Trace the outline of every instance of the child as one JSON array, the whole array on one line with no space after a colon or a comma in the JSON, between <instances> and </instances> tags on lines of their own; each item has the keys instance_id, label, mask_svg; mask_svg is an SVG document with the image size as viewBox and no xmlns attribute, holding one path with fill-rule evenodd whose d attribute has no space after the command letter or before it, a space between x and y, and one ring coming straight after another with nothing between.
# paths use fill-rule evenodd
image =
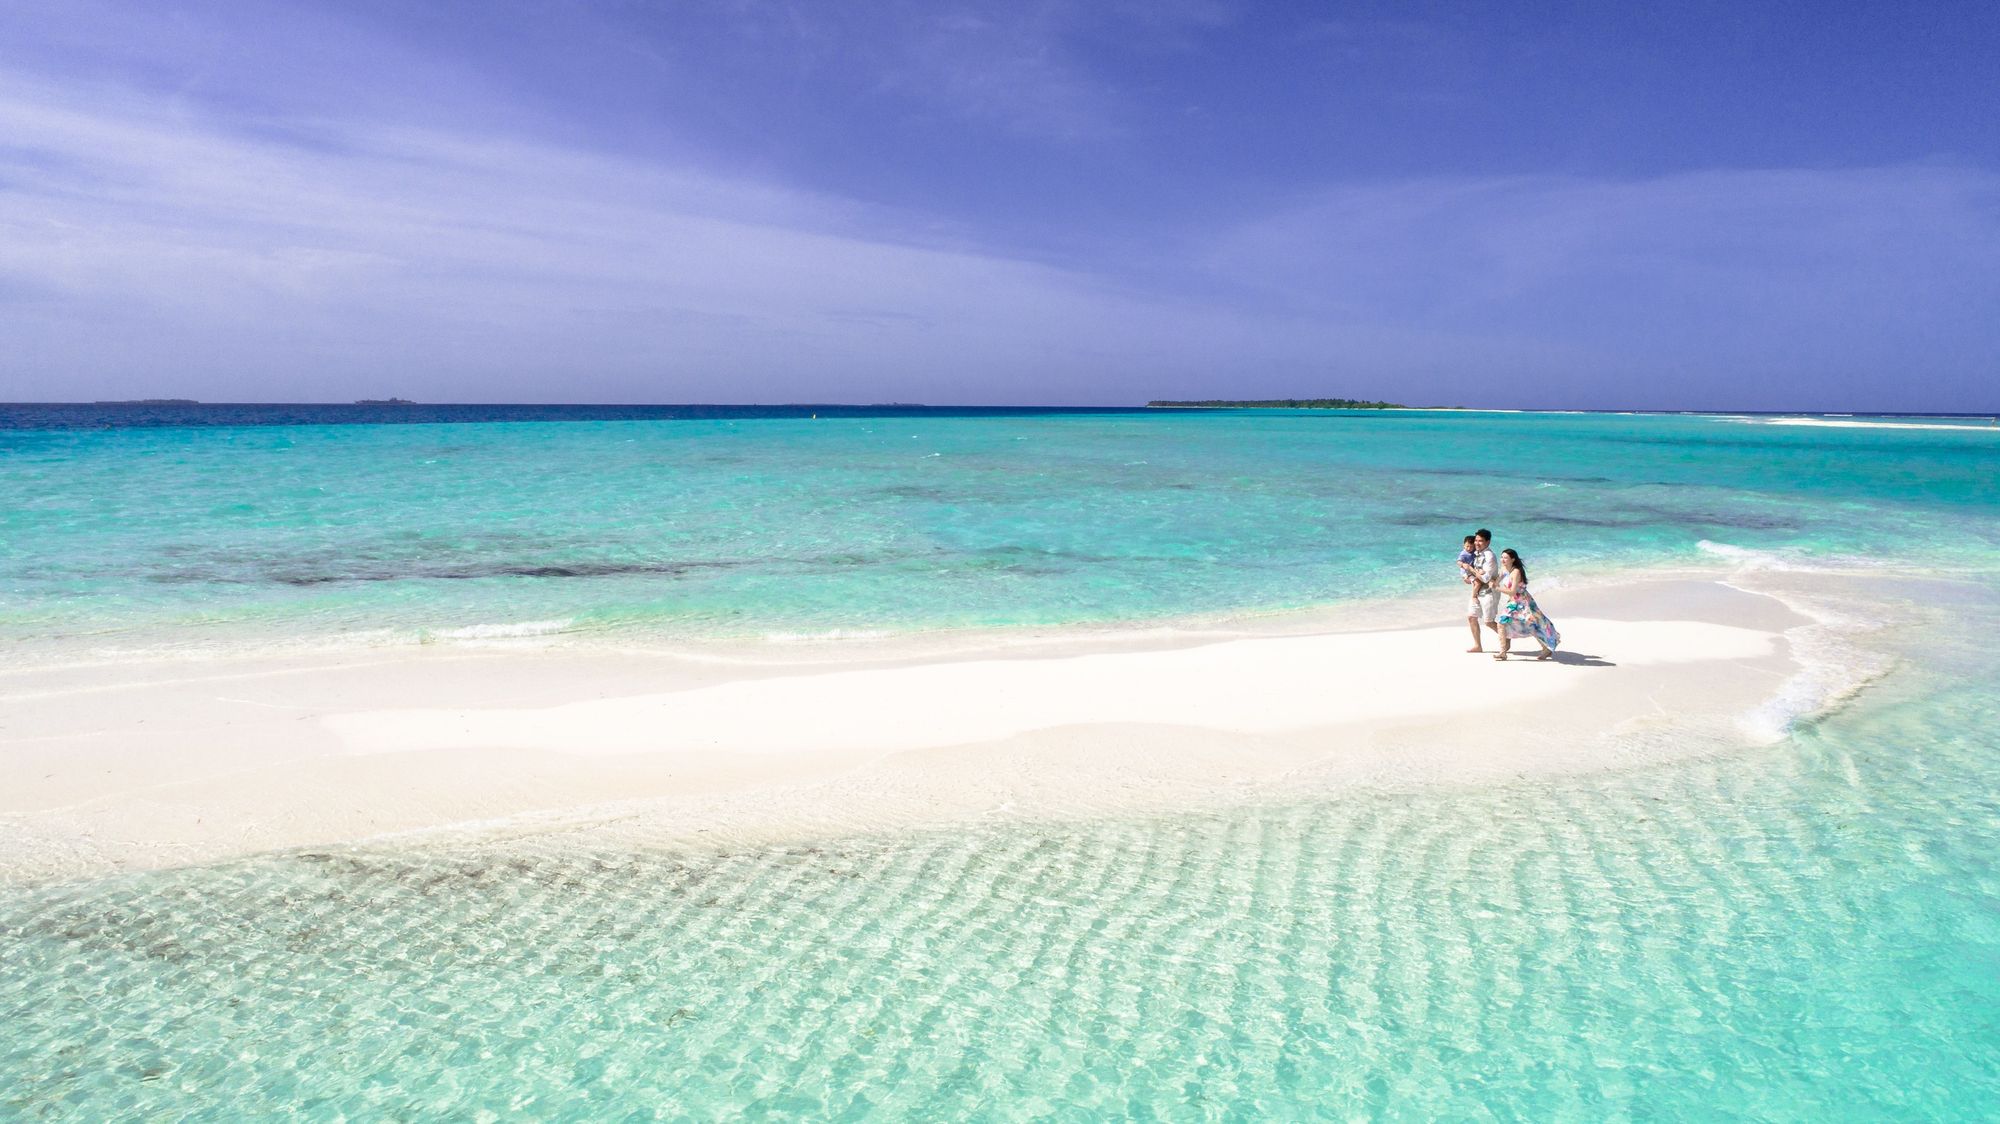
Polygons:
<instances>
[{"instance_id":1,"label":"child","mask_svg":"<svg viewBox=\"0 0 2000 1124\"><path fill-rule=\"evenodd\" d=\"M1478 578L1473 566L1473 562L1476 556L1474 536L1468 535L1463 539L1462 550L1457 560L1461 572L1463 584L1474 585L1478 584Z\"/></svg>"}]
</instances>

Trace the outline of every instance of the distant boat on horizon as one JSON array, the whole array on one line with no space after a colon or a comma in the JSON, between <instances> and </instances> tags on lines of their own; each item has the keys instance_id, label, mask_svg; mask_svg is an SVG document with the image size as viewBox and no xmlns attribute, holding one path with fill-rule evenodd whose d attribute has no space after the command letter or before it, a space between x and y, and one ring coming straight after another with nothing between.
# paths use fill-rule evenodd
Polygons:
<instances>
[{"instance_id":1,"label":"distant boat on horizon","mask_svg":"<svg viewBox=\"0 0 2000 1124\"><path fill-rule=\"evenodd\" d=\"M411 405L415 404L412 400L392 397L387 399L356 399L353 404L368 406L395 405Z\"/></svg>"}]
</instances>

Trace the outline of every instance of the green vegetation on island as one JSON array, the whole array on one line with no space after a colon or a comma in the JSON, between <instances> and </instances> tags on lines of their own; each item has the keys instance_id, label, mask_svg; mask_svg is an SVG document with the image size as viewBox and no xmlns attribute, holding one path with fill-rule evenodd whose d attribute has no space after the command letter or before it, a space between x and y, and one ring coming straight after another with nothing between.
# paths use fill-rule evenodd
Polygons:
<instances>
[{"instance_id":1,"label":"green vegetation on island","mask_svg":"<svg viewBox=\"0 0 2000 1124\"><path fill-rule=\"evenodd\" d=\"M1334 398L1311 399L1249 400L1209 400L1189 401L1157 400L1146 403L1151 408L1272 408L1295 409L1403 409L1407 407L1395 403Z\"/></svg>"}]
</instances>

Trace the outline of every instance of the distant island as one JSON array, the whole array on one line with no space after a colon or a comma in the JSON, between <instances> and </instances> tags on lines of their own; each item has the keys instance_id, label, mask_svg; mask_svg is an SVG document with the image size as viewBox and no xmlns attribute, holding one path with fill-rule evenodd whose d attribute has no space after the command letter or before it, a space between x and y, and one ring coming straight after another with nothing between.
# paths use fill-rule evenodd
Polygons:
<instances>
[{"instance_id":1,"label":"distant island","mask_svg":"<svg viewBox=\"0 0 2000 1124\"><path fill-rule=\"evenodd\" d=\"M392 405L411 405L416 404L411 400L393 397L388 399L360 399L353 402L357 405L373 406Z\"/></svg>"},{"instance_id":2,"label":"distant island","mask_svg":"<svg viewBox=\"0 0 2000 1124\"><path fill-rule=\"evenodd\" d=\"M1274 408L1297 409L1406 409L1403 405L1389 402L1356 400L1337 398L1314 399L1252 400L1210 400L1188 401L1158 400L1147 402L1149 408Z\"/></svg>"},{"instance_id":3,"label":"distant island","mask_svg":"<svg viewBox=\"0 0 2000 1124\"><path fill-rule=\"evenodd\" d=\"M147 398L132 400L97 400L93 405L165 405L182 406L199 404L198 400L177 398Z\"/></svg>"}]
</instances>

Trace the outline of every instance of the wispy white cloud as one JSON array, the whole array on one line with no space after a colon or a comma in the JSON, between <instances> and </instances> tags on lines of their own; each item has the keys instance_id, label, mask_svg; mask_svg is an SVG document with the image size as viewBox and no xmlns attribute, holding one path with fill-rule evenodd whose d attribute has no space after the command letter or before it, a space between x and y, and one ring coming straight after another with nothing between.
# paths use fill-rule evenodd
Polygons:
<instances>
[{"instance_id":1,"label":"wispy white cloud","mask_svg":"<svg viewBox=\"0 0 2000 1124\"><path fill-rule=\"evenodd\" d=\"M1197 49L1202 34L1235 21L1236 6L1212 0L1036 0L1024 3L987 0L894 0L868 5L824 5L774 1L724 4L737 40L755 47L770 66L803 70L840 70L868 75L874 91L904 106L902 112L998 130L1016 138L1064 144L1105 141L1129 133L1148 111L1138 91L1126 89L1090 62L1091 50L1108 42L1123 50L1168 53Z\"/></svg>"},{"instance_id":2,"label":"wispy white cloud","mask_svg":"<svg viewBox=\"0 0 2000 1124\"><path fill-rule=\"evenodd\" d=\"M0 160L0 271L15 296L0 295L0 325L13 345L0 364L0 397L69 397L172 391L206 397L341 397L388 382L432 397L629 399L858 397L1049 400L1123 399L1137 382L1185 383L1250 348L1275 372L1312 360L1319 346L1275 335L1256 315L1129 291L1100 278L961 248L927 246L896 234L897 216L768 186L575 151L411 130L316 126L311 144L213 127L131 101L80 106L16 85L0 90L0 130L16 141Z\"/></svg>"},{"instance_id":3,"label":"wispy white cloud","mask_svg":"<svg viewBox=\"0 0 2000 1124\"><path fill-rule=\"evenodd\" d=\"M618 155L462 114L409 111L426 86L399 85L349 106L339 54L374 43L365 29L321 20L332 48L295 101L220 64L188 94L185 72L154 66L199 51L196 34L158 15L159 52L136 44L87 78L63 75L58 43L31 69L0 61L0 399L185 394L209 398L338 398L387 393L456 399L1126 401L1157 396L1352 394L1471 404L1848 406L1888 387L1898 405L1947 407L1973 398L2000 346L2000 176L1971 165L1923 164L1866 169L1720 170L1639 178L1455 176L1325 185L1265 213L1212 198L1202 228L1155 217L1120 230L1072 230L1076 252L1022 253L970 216L915 213L802 189L654 144ZM924 10L864 56L882 75L903 74L961 119L1052 140L1115 136L1125 121L1118 88L1084 63L1090 36L1145 34L1161 53L1198 49L1202 30L1234 15L1196 2L1142 17L1063 2L1002 27L987 8ZM815 7L757 6L744 15L807 59L854 64L852 34ZM437 85L460 105L488 86L475 74ZM428 69L407 45L394 73ZM102 11L74 42L110 34Z\"/></svg>"},{"instance_id":4,"label":"wispy white cloud","mask_svg":"<svg viewBox=\"0 0 2000 1124\"><path fill-rule=\"evenodd\" d=\"M1073 62L1069 55L1060 9L1030 7L1014 11L984 11L971 8L941 8L921 20L883 76L885 86L907 96L939 103L953 111L1024 134L1065 141L1097 139L1120 131L1118 95Z\"/></svg>"}]
</instances>

